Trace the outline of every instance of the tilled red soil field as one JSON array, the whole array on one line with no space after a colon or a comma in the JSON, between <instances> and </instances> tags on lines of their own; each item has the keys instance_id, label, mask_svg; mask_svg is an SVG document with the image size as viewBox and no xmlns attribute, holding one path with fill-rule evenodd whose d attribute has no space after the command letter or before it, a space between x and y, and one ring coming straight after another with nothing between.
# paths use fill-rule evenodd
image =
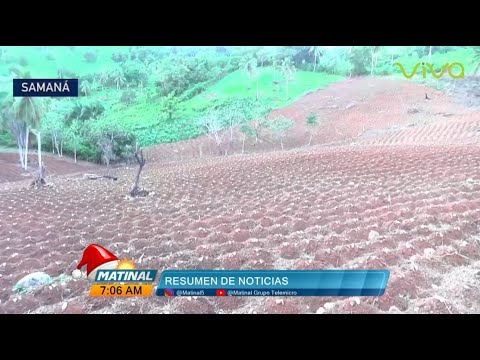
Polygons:
<instances>
[{"instance_id":1,"label":"tilled red soil field","mask_svg":"<svg viewBox=\"0 0 480 360\"><path fill-rule=\"evenodd\" d=\"M59 158L55 156L47 155L43 155L43 162L47 170L48 176L59 176L72 173L93 171L93 169L98 168L93 164L81 161L75 164L72 159L63 158ZM14 152L0 152L0 183L32 179L31 175L28 171L23 171L19 162L18 153ZM34 164L37 160L37 153L28 155L29 165L29 169L34 172L36 169Z\"/></svg>"},{"instance_id":2,"label":"tilled red soil field","mask_svg":"<svg viewBox=\"0 0 480 360\"><path fill-rule=\"evenodd\" d=\"M450 312L455 313L480 312L480 149L475 146L452 146L440 147L404 146L321 149L229 157L193 163L148 167L143 180L144 186L153 192L148 197L133 199L125 196L134 170L118 170L119 182L58 178L51 187L34 192L21 187L2 192L0 214L0 283L2 312L62 312L62 305L74 312L178 312L187 313L238 312L242 313L375 312ZM95 241L121 257L126 256L143 268L177 269L391 269L391 275L386 294L378 298L198 298L96 299L88 297L88 281L68 278L31 294L21 295L12 292L12 287L20 278L34 271L44 271L52 276L70 273L78 262L85 245Z\"/></svg>"},{"instance_id":3,"label":"tilled red soil field","mask_svg":"<svg viewBox=\"0 0 480 360\"><path fill-rule=\"evenodd\" d=\"M478 119L459 106L467 125L417 124L402 131L413 131L394 137L381 132L372 136L359 136L342 143L285 151L195 159L166 163L150 161L145 167L142 186L151 192L147 197L132 199L127 195L136 169L116 169L119 180L84 180L80 176L58 177L49 181L50 186L37 190L28 188L20 182L0 184L0 312L7 313L480 313L480 148L470 124ZM385 295L381 297L220 297L89 298L89 280L74 280L69 276L79 261L86 245L93 242L104 246L119 257L133 259L139 268L174 269L389 269L391 274ZM20 278L36 271L44 271L56 280L30 294L17 294L11 289ZM399 117L397 123L407 122ZM429 131L421 130L432 125Z\"/></svg>"}]
</instances>

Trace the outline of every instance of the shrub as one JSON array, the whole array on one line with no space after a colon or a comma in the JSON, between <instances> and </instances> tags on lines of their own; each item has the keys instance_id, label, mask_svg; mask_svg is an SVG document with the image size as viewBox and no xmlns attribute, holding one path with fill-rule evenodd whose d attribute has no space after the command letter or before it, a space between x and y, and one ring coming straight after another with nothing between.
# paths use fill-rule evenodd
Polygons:
<instances>
[{"instance_id":1,"label":"shrub","mask_svg":"<svg viewBox=\"0 0 480 360\"><path fill-rule=\"evenodd\" d=\"M76 78L78 77L76 73L67 69L63 68L59 68L57 71L57 74L58 78L62 79L65 78L71 79L72 78Z\"/></svg>"},{"instance_id":2,"label":"shrub","mask_svg":"<svg viewBox=\"0 0 480 360\"><path fill-rule=\"evenodd\" d=\"M312 112L307 116L306 120L306 124L314 126L314 125L318 125L318 118L316 114Z\"/></svg>"},{"instance_id":3,"label":"shrub","mask_svg":"<svg viewBox=\"0 0 480 360\"><path fill-rule=\"evenodd\" d=\"M26 57L22 56L20 56L18 62L19 65L24 67L28 65L28 61Z\"/></svg>"},{"instance_id":4,"label":"shrub","mask_svg":"<svg viewBox=\"0 0 480 360\"><path fill-rule=\"evenodd\" d=\"M124 104L128 105L132 104L136 96L135 92L132 90L124 90L120 98L120 101Z\"/></svg>"},{"instance_id":5,"label":"shrub","mask_svg":"<svg viewBox=\"0 0 480 360\"><path fill-rule=\"evenodd\" d=\"M121 63L125 62L129 57L128 53L119 52L115 52L113 53L112 53L111 57L114 62Z\"/></svg>"},{"instance_id":6,"label":"shrub","mask_svg":"<svg viewBox=\"0 0 480 360\"><path fill-rule=\"evenodd\" d=\"M88 51L83 54L83 56L84 58L87 63L95 63L97 59L97 55L96 53L91 51Z\"/></svg>"},{"instance_id":7,"label":"shrub","mask_svg":"<svg viewBox=\"0 0 480 360\"><path fill-rule=\"evenodd\" d=\"M9 147L15 145L11 137L8 132L4 131L5 132L0 131L0 147L2 146Z\"/></svg>"}]
</instances>

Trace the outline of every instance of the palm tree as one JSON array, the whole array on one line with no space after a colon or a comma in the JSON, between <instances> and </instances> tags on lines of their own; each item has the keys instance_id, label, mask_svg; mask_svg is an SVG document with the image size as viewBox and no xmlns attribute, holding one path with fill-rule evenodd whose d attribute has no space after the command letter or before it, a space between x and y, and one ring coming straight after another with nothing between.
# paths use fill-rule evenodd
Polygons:
<instances>
[{"instance_id":1,"label":"palm tree","mask_svg":"<svg viewBox=\"0 0 480 360\"><path fill-rule=\"evenodd\" d=\"M475 53L473 58L474 62L478 62L478 64L475 69L473 75L476 75L478 71L480 68L480 47L477 47L473 50L475 50Z\"/></svg>"},{"instance_id":2,"label":"palm tree","mask_svg":"<svg viewBox=\"0 0 480 360\"><path fill-rule=\"evenodd\" d=\"M313 72L317 71L316 70L317 62L318 58L322 55L322 47L320 46L313 46L309 48L309 53L313 53L314 55L314 65Z\"/></svg>"},{"instance_id":3,"label":"palm tree","mask_svg":"<svg viewBox=\"0 0 480 360\"><path fill-rule=\"evenodd\" d=\"M38 154L39 178L40 180L43 176L43 168L41 152L41 142L40 119L44 112L44 103L41 98L29 97L18 97L14 102L13 107L16 118L24 122L26 131L25 140L25 170L27 170L28 164L27 165L28 153L29 134L33 129L37 129L34 132L37 138Z\"/></svg>"},{"instance_id":4,"label":"palm tree","mask_svg":"<svg viewBox=\"0 0 480 360\"><path fill-rule=\"evenodd\" d=\"M284 77L285 77L286 87L286 100L288 100L289 96L289 81L291 81L296 70L291 58L286 58L282 61L281 66L281 72Z\"/></svg>"},{"instance_id":5,"label":"palm tree","mask_svg":"<svg viewBox=\"0 0 480 360\"><path fill-rule=\"evenodd\" d=\"M87 96L90 91L90 85L88 81L87 80L83 80L81 83L80 87L80 91L85 95L83 96Z\"/></svg>"},{"instance_id":6,"label":"palm tree","mask_svg":"<svg viewBox=\"0 0 480 360\"><path fill-rule=\"evenodd\" d=\"M377 63L378 57L378 53L380 49L380 46L372 46L370 47L371 55L371 75L373 75L375 71L375 68Z\"/></svg>"},{"instance_id":7,"label":"palm tree","mask_svg":"<svg viewBox=\"0 0 480 360\"><path fill-rule=\"evenodd\" d=\"M13 113L18 122L22 123L25 129L25 136L24 169L28 170L28 156L29 134L33 128L36 129L35 134L37 138L38 152L39 178L41 180L43 173L43 169L41 153L41 142L40 123L40 119L44 112L45 101L40 98L30 97L18 97L13 100L12 107ZM30 71L24 71L14 68L10 71L15 74L18 78L27 79L31 78L31 74Z\"/></svg>"},{"instance_id":8,"label":"palm tree","mask_svg":"<svg viewBox=\"0 0 480 360\"><path fill-rule=\"evenodd\" d=\"M248 76L250 80L252 80L251 79L255 73L256 68L258 63L256 58L255 57L249 58L250 57L245 57L242 59L242 63L241 66L245 72Z\"/></svg>"},{"instance_id":9,"label":"palm tree","mask_svg":"<svg viewBox=\"0 0 480 360\"><path fill-rule=\"evenodd\" d=\"M120 89L121 85L125 84L126 80L124 76L123 75L122 71L118 70L114 75L114 81L117 87L117 89Z\"/></svg>"},{"instance_id":10,"label":"palm tree","mask_svg":"<svg viewBox=\"0 0 480 360\"><path fill-rule=\"evenodd\" d=\"M110 75L108 71L106 70L105 70L101 72L98 78L102 89L107 85L110 79Z\"/></svg>"}]
</instances>

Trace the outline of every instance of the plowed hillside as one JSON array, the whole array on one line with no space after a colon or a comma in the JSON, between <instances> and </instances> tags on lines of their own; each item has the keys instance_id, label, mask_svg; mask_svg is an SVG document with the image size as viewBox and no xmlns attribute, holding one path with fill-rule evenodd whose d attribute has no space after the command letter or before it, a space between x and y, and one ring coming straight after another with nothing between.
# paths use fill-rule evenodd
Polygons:
<instances>
[{"instance_id":1,"label":"plowed hillside","mask_svg":"<svg viewBox=\"0 0 480 360\"><path fill-rule=\"evenodd\" d=\"M114 169L120 180L85 180L77 176L50 179L51 186L39 190L29 189L20 183L0 183L0 313L395 313L480 313L480 150L476 128L480 114L439 91L427 89L430 100L424 100L425 87L408 82L376 79L357 79L336 84L305 97L279 112L289 114L298 122L287 144L291 148L308 140L303 127L305 114L315 110L323 121L318 133L313 146L281 151L265 152L276 143L264 140L263 153L212 157L180 150L185 144L162 145L151 149L141 185L152 192L147 197L133 199L127 196L136 169ZM121 258L127 257L143 268L172 269L390 269L391 275L384 297L348 297L258 297L88 298L89 280L73 280L69 275L80 259L84 248L88 243L99 243ZM17 294L11 289L20 278L34 271L44 271L58 280L29 294ZM189 144L207 144L207 140L199 138Z\"/></svg>"},{"instance_id":2,"label":"plowed hillside","mask_svg":"<svg viewBox=\"0 0 480 360\"><path fill-rule=\"evenodd\" d=\"M475 132L480 126L479 111L472 104L480 105L480 94L478 88L470 85L480 83L480 77L465 80L469 85L464 88L450 86L453 95L406 80L400 80L369 78L355 78L332 84L326 88L309 94L287 107L273 111L269 116L270 120L280 114L295 121L294 128L289 131L284 141L285 149L305 146L309 140L309 130L305 124L307 115L312 113L316 114L321 124L313 129L312 145L320 145L343 142L349 143L359 140L363 143L380 143L384 141L403 142L417 144L429 139L430 143L439 143L445 137L445 142L469 143L478 141ZM150 149L150 159L164 162L202 157L206 155L218 155L218 151L212 139L205 135L191 140L155 146ZM253 153L280 149L280 143L271 137L267 130L262 130L257 144L253 138L247 138L244 152ZM241 153L243 135L236 131L232 145L222 147L230 153ZM228 143L229 134L225 134L225 143ZM424 99L427 92L429 100ZM410 138L413 133L416 138Z\"/></svg>"},{"instance_id":3,"label":"plowed hillside","mask_svg":"<svg viewBox=\"0 0 480 360\"><path fill-rule=\"evenodd\" d=\"M42 159L42 160L49 176L60 176L68 174L91 171L97 168L95 165L81 161L77 163L70 159L64 158L60 158L56 156L45 154ZM24 171L21 169L17 152L0 152L0 183L31 179L32 174L28 171ZM37 152L28 155L29 169L33 174L36 170L37 158Z\"/></svg>"}]
</instances>

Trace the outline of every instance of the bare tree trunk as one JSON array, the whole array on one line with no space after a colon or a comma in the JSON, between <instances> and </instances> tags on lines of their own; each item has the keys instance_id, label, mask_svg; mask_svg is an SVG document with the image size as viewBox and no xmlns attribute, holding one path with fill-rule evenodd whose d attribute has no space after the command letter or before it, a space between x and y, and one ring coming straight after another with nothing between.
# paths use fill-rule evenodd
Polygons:
<instances>
[{"instance_id":1,"label":"bare tree trunk","mask_svg":"<svg viewBox=\"0 0 480 360\"><path fill-rule=\"evenodd\" d=\"M19 156L20 158L21 166L24 170L25 167L24 160L24 153L23 147L19 141L17 141Z\"/></svg>"},{"instance_id":2,"label":"bare tree trunk","mask_svg":"<svg viewBox=\"0 0 480 360\"><path fill-rule=\"evenodd\" d=\"M52 154L55 154L55 146L54 137L52 134Z\"/></svg>"},{"instance_id":3,"label":"bare tree trunk","mask_svg":"<svg viewBox=\"0 0 480 360\"><path fill-rule=\"evenodd\" d=\"M283 142L283 138L281 137L280 136L281 150L284 150Z\"/></svg>"},{"instance_id":4,"label":"bare tree trunk","mask_svg":"<svg viewBox=\"0 0 480 360\"><path fill-rule=\"evenodd\" d=\"M242 145L242 154L244 154L244 150L246 137L245 133L243 138Z\"/></svg>"},{"instance_id":5,"label":"bare tree trunk","mask_svg":"<svg viewBox=\"0 0 480 360\"><path fill-rule=\"evenodd\" d=\"M57 152L58 157L60 157L60 154L58 141L56 133L53 135L54 139L54 145Z\"/></svg>"},{"instance_id":6,"label":"bare tree trunk","mask_svg":"<svg viewBox=\"0 0 480 360\"><path fill-rule=\"evenodd\" d=\"M63 157L63 141L64 143L63 138L60 142L60 157Z\"/></svg>"},{"instance_id":7,"label":"bare tree trunk","mask_svg":"<svg viewBox=\"0 0 480 360\"><path fill-rule=\"evenodd\" d=\"M317 60L317 54L314 50L314 65L313 72L317 71L316 70Z\"/></svg>"},{"instance_id":8,"label":"bare tree trunk","mask_svg":"<svg viewBox=\"0 0 480 360\"><path fill-rule=\"evenodd\" d=\"M312 131L311 133L310 131L310 136L308 144L310 147L312 139L313 135Z\"/></svg>"},{"instance_id":9,"label":"bare tree trunk","mask_svg":"<svg viewBox=\"0 0 480 360\"><path fill-rule=\"evenodd\" d=\"M26 126L25 141L25 161L24 165L25 165L24 169L27 170L28 168L28 154L29 138L29 134L30 130L28 126Z\"/></svg>"},{"instance_id":10,"label":"bare tree trunk","mask_svg":"<svg viewBox=\"0 0 480 360\"><path fill-rule=\"evenodd\" d=\"M139 162L139 167L137 171L136 175L132 192L137 192L138 190L138 188L140 177L141 172L143 168L144 164L140 163Z\"/></svg>"},{"instance_id":11,"label":"bare tree trunk","mask_svg":"<svg viewBox=\"0 0 480 360\"><path fill-rule=\"evenodd\" d=\"M131 197L140 196L144 196L148 195L148 191L142 190L139 189L139 182L141 173L146 161L145 160L142 149L138 150L140 151L135 152L135 157L139 165L135 179L134 184L130 192Z\"/></svg>"},{"instance_id":12,"label":"bare tree trunk","mask_svg":"<svg viewBox=\"0 0 480 360\"><path fill-rule=\"evenodd\" d=\"M75 141L74 146L74 162L77 163L77 146Z\"/></svg>"},{"instance_id":13,"label":"bare tree trunk","mask_svg":"<svg viewBox=\"0 0 480 360\"><path fill-rule=\"evenodd\" d=\"M432 46L429 47L428 61L431 65L432 48Z\"/></svg>"},{"instance_id":14,"label":"bare tree trunk","mask_svg":"<svg viewBox=\"0 0 480 360\"><path fill-rule=\"evenodd\" d=\"M40 130L37 130L36 134L37 140L37 145L38 159L39 173L39 177L40 179L43 178L42 169L43 165L42 162L41 143L41 134Z\"/></svg>"}]
</instances>

